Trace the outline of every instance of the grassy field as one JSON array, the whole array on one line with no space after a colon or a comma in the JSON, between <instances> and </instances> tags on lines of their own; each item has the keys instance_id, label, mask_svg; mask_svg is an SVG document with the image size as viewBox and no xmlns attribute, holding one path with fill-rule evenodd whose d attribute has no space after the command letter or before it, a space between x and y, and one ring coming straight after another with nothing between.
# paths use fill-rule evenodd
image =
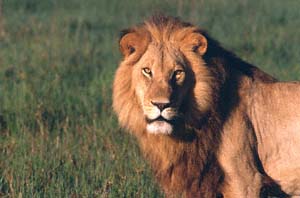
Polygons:
<instances>
[{"instance_id":1,"label":"grassy field","mask_svg":"<svg viewBox=\"0 0 300 198\"><path fill-rule=\"evenodd\" d=\"M233 51L244 59L283 80L300 80L300 2L296 0L285 1L263 0L193 0L189 1L177 0L130 0L126 1L112 0L42 0L3 0L3 13L1 17L2 29L0 29L0 197L146 197L163 197L153 179L148 166L141 157L134 138L120 129L111 108L111 86L115 69L120 58L118 50L118 34L121 29L140 22L157 11L180 17L204 28L227 48Z\"/></svg>"}]
</instances>

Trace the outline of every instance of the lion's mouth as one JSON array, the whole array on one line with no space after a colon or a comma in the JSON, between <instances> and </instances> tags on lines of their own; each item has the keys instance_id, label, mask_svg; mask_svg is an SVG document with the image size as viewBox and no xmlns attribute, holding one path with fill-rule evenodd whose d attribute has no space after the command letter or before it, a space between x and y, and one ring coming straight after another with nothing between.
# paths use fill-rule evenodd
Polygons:
<instances>
[{"instance_id":1,"label":"lion's mouth","mask_svg":"<svg viewBox=\"0 0 300 198\"><path fill-rule=\"evenodd\" d=\"M151 108L150 110L146 108L147 111L145 111L145 117L147 124L147 132L151 133L152 134L165 134L169 135L173 133L173 131L177 118L177 111L173 108L167 108L161 111L160 109L156 108Z\"/></svg>"},{"instance_id":2,"label":"lion's mouth","mask_svg":"<svg viewBox=\"0 0 300 198\"><path fill-rule=\"evenodd\" d=\"M150 119L146 117L146 120L148 124L158 121L171 123L170 122L172 121L166 119L162 116L158 116L160 117L154 119Z\"/></svg>"}]
</instances>

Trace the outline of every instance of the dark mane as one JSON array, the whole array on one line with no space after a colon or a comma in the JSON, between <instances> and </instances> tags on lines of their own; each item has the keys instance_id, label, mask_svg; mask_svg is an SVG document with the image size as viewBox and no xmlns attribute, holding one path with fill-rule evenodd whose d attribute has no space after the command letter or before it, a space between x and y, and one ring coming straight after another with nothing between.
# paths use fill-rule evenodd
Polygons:
<instances>
[{"instance_id":1,"label":"dark mane","mask_svg":"<svg viewBox=\"0 0 300 198\"><path fill-rule=\"evenodd\" d=\"M227 50L223 48L219 42L214 39L205 31L199 29L199 33L203 34L207 39L208 41L208 46L207 53L203 55L204 60L208 63L210 63L215 56L219 59L223 59L225 65L226 64L230 63L231 64L227 66L233 68L239 71L243 74L246 75L254 80L254 76L259 77L257 78L265 82L272 82L277 81L275 78L258 69L258 68L236 56L236 54Z\"/></svg>"}]
</instances>

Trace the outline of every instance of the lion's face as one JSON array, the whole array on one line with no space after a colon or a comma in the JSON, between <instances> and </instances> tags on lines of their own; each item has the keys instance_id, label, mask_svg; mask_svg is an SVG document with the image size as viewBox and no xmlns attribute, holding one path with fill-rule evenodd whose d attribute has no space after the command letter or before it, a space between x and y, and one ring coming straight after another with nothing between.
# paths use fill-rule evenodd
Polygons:
<instances>
[{"instance_id":1,"label":"lion's face","mask_svg":"<svg viewBox=\"0 0 300 198\"><path fill-rule=\"evenodd\" d=\"M157 46L153 44L150 44L147 50L140 59L133 67L134 67L132 75L132 84L135 84L135 92L144 115L144 118L147 122L147 132L152 133L170 134L172 133L175 121L181 114L180 109L183 99L191 85L190 80L188 80L189 71L180 51L170 46Z\"/></svg>"},{"instance_id":2,"label":"lion's face","mask_svg":"<svg viewBox=\"0 0 300 198\"><path fill-rule=\"evenodd\" d=\"M130 31L123 35L120 41L120 48L124 58L116 74L114 85L114 108L119 117L120 123L127 127L137 129L137 124L141 127L146 127L146 132L154 134L172 134L185 116L186 106L192 101L196 104L196 108L201 108L205 111L208 101L211 101L210 94L211 92L209 82L211 80L209 72L205 67L202 59L207 47L207 42L205 37L197 32L195 28L183 28L172 33L163 31L159 32L156 28L151 29L151 27L146 28L142 27ZM139 111L133 111L138 104ZM139 122L143 119L143 123Z\"/></svg>"}]
</instances>

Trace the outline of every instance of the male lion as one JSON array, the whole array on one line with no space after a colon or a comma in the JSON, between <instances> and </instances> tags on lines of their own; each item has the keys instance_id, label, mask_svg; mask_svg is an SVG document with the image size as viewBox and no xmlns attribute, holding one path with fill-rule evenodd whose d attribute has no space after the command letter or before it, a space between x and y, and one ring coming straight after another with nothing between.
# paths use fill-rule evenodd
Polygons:
<instances>
[{"instance_id":1,"label":"male lion","mask_svg":"<svg viewBox=\"0 0 300 198\"><path fill-rule=\"evenodd\" d=\"M280 186L283 192L279 190L271 192L283 197L300 195L300 83L282 83L255 67L243 61L223 48L199 28L174 18L162 16L155 16L141 24L122 32L120 43L120 49L124 57L116 73L113 88L113 107L118 116L120 124L131 131L137 138L145 157L149 160L156 177L167 197L202 197L209 198L214 197L237 198L247 197L252 198L263 196L266 191Z\"/></svg>"}]
</instances>

